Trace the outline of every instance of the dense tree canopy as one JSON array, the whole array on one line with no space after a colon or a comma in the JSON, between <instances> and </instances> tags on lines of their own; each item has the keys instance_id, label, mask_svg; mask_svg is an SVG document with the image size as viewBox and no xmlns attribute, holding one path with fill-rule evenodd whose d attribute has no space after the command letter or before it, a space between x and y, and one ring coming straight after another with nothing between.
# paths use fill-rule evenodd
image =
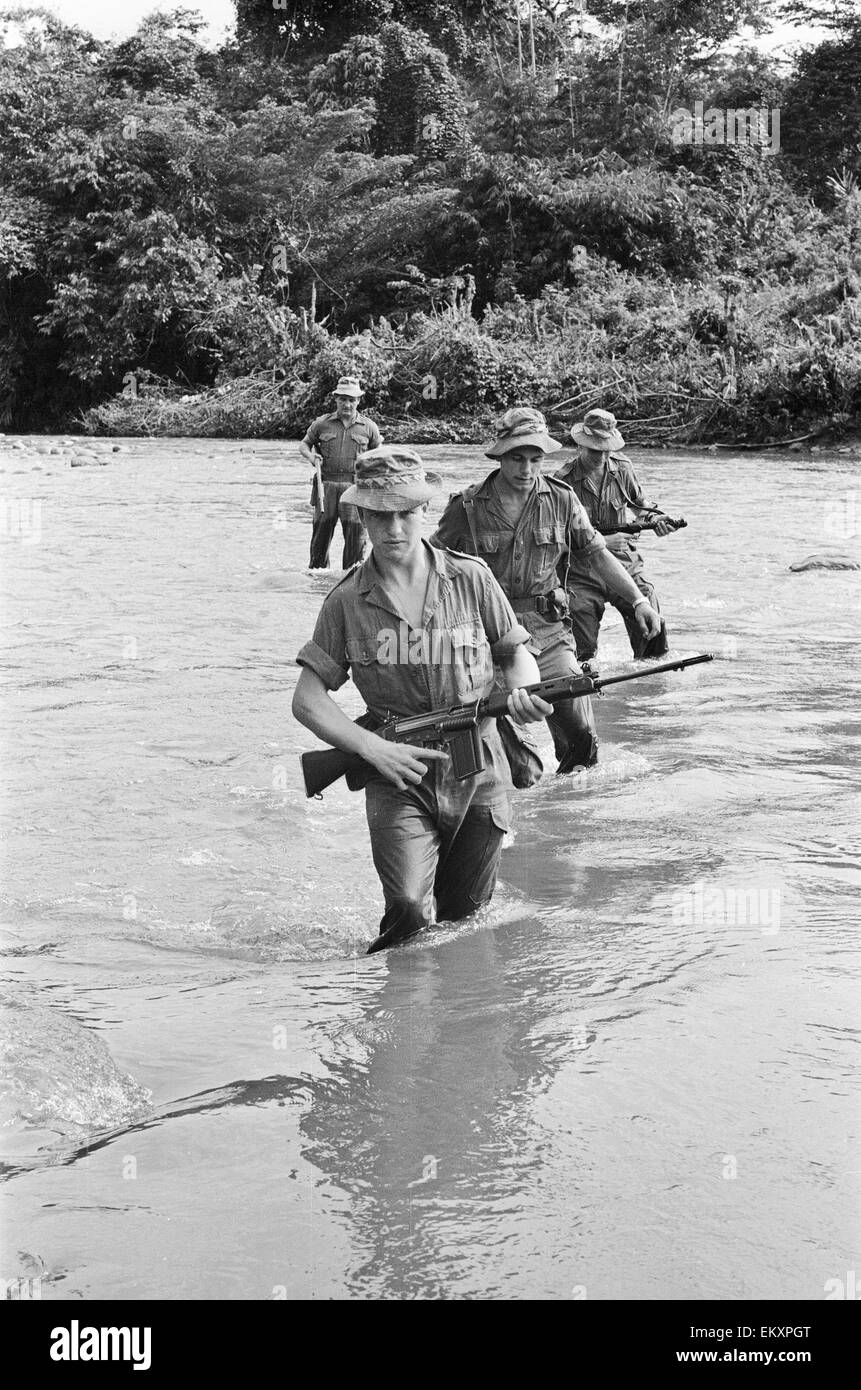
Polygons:
<instances>
[{"instance_id":1,"label":"dense tree canopy","mask_svg":"<svg viewBox=\"0 0 861 1390\"><path fill-rule=\"evenodd\" d=\"M354 366L375 381L379 404L393 411L497 408L515 390L546 404L594 381L633 409L646 378L656 399L718 399L717 428L732 404L764 402L776 422L793 409L848 417L861 403L857 340L861 227L861 23L832 6L833 39L801 55L793 71L731 41L743 24L779 11L743 0L504 0L342 0L329 4L237 0L237 41L211 53L200 42L201 19L190 10L151 15L125 42L102 43L43 9L0 11L0 34L14 30L21 42L0 49L0 422L43 427L117 394L130 371L190 391L220 390L262 372L297 412L318 398L332 373ZM704 107L781 109L780 146L675 139L671 116Z\"/></svg>"}]
</instances>

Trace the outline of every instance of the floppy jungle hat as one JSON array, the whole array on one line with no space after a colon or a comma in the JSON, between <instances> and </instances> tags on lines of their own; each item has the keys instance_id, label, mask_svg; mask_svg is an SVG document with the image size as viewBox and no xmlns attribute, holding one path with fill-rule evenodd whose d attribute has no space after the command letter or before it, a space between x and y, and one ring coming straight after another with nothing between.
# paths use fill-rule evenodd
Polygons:
<instances>
[{"instance_id":1,"label":"floppy jungle hat","mask_svg":"<svg viewBox=\"0 0 861 1390\"><path fill-rule=\"evenodd\" d=\"M341 377L331 393L334 397L338 395L352 397L358 399L364 394L358 378L349 376Z\"/></svg>"},{"instance_id":2,"label":"floppy jungle hat","mask_svg":"<svg viewBox=\"0 0 861 1390\"><path fill-rule=\"evenodd\" d=\"M570 432L571 439L579 445L596 450L605 451L623 449L625 441L618 429L616 418L610 411L595 409L587 413L583 421L572 426Z\"/></svg>"},{"instance_id":3,"label":"floppy jungle hat","mask_svg":"<svg viewBox=\"0 0 861 1390\"><path fill-rule=\"evenodd\" d=\"M388 512L410 510L431 498L443 480L437 475L426 471L419 455L411 449L392 446L382 446L358 455L355 464L355 483L342 494L340 501L375 511Z\"/></svg>"},{"instance_id":4,"label":"floppy jungle hat","mask_svg":"<svg viewBox=\"0 0 861 1390\"><path fill-rule=\"evenodd\" d=\"M545 454L559 451L563 446L550 437L544 415L538 410L527 407L518 407L507 411L498 426L496 441L485 450L486 457L498 458L515 448L528 446L539 447Z\"/></svg>"}]
</instances>

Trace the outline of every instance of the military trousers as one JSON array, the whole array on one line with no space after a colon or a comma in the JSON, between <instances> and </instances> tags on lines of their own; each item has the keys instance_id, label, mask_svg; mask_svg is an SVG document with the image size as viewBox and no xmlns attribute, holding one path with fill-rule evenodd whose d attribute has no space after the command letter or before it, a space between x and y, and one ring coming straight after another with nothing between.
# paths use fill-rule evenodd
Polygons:
<instances>
[{"instance_id":1,"label":"military trousers","mask_svg":"<svg viewBox=\"0 0 861 1390\"><path fill-rule=\"evenodd\" d=\"M607 603L616 608L622 615L634 657L642 659L664 655L668 649L666 626L662 618L660 631L656 637L647 638L640 632L633 607L616 597L593 570L572 567L569 573L568 584L569 611L577 656L580 661L590 660L596 655L600 627ZM653 585L648 581L643 573L642 558L635 544L626 541L618 550L614 548L613 553L627 571L640 591L658 613L660 609Z\"/></svg>"},{"instance_id":2,"label":"military trousers","mask_svg":"<svg viewBox=\"0 0 861 1390\"><path fill-rule=\"evenodd\" d=\"M343 494L352 484L352 478L346 477L332 481L323 480L323 506L317 510L313 524L310 553L310 568L328 568L330 547L339 519L343 530L344 544L342 567L346 571L363 558L367 539L367 534L359 519L357 507L340 501Z\"/></svg>"},{"instance_id":3,"label":"military trousers","mask_svg":"<svg viewBox=\"0 0 861 1390\"><path fill-rule=\"evenodd\" d=\"M597 762L598 744L591 698L587 696L558 703L554 707L554 713L546 720L552 736L560 771L570 771L579 766L592 766ZM561 630L557 639L536 654L541 681L569 675L581 675L572 637L560 623Z\"/></svg>"},{"instance_id":4,"label":"military trousers","mask_svg":"<svg viewBox=\"0 0 861 1390\"><path fill-rule=\"evenodd\" d=\"M433 762L421 784L401 790L384 778L375 777L366 786L366 811L374 863L383 888L385 909L371 952L398 943L436 920L458 921L492 899L504 836L510 824L507 789L491 768L477 778L455 779L448 765Z\"/></svg>"},{"instance_id":5,"label":"military trousers","mask_svg":"<svg viewBox=\"0 0 861 1390\"><path fill-rule=\"evenodd\" d=\"M561 702L554 706L554 713L546 719L559 763L557 771L570 772L576 767L595 765L598 757L598 743L591 697L587 696ZM571 675L578 676L582 674L578 663L574 640L566 622L543 617L535 612L534 601L516 600L511 601L516 615L529 631L531 638L529 649L535 657L542 681Z\"/></svg>"}]
</instances>

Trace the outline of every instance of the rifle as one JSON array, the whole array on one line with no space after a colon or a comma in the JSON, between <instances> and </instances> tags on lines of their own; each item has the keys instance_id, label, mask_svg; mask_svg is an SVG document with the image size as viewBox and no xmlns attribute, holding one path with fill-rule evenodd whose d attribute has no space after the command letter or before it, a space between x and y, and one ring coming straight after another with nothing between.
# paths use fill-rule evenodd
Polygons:
<instances>
[{"instance_id":1,"label":"rifle","mask_svg":"<svg viewBox=\"0 0 861 1390\"><path fill-rule=\"evenodd\" d=\"M320 456L314 454L314 470L312 492L312 504L314 511L314 522L318 521L324 511L324 494Z\"/></svg>"},{"instance_id":2,"label":"rifle","mask_svg":"<svg viewBox=\"0 0 861 1390\"><path fill-rule=\"evenodd\" d=\"M485 767L479 726L482 720L502 717L507 713L509 692L495 692L486 698L466 705L456 705L419 715L400 717L380 722L367 712L354 723L392 741L411 744L447 743L455 777L460 780L479 774ZM712 654L700 654L695 656L662 663L644 670L610 677L570 676L557 678L524 687L527 693L553 704L591 694L600 694L606 686L637 680L659 673L678 670L715 659ZM330 748L303 753L300 758L307 797L319 796L325 788L344 776L351 791L360 790L376 772L375 768L357 754Z\"/></svg>"},{"instance_id":3,"label":"rifle","mask_svg":"<svg viewBox=\"0 0 861 1390\"><path fill-rule=\"evenodd\" d=\"M645 530L654 530L658 521L615 525L611 527L595 527L603 535L618 534L636 535ZM666 517L673 531L687 527L686 519L681 518L675 519Z\"/></svg>"}]
</instances>

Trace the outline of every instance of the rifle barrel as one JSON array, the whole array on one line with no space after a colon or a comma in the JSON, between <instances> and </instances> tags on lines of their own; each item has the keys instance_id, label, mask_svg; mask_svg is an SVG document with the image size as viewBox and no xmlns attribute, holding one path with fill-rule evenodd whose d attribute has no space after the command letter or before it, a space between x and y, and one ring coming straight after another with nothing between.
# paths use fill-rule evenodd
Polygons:
<instances>
[{"instance_id":1,"label":"rifle barrel","mask_svg":"<svg viewBox=\"0 0 861 1390\"><path fill-rule=\"evenodd\" d=\"M674 662L664 662L640 671L603 678L599 677L594 680L594 689L599 690L608 685L625 682L647 676L686 668L686 667L714 660L714 656L711 652L686 658L681 658Z\"/></svg>"}]
</instances>

